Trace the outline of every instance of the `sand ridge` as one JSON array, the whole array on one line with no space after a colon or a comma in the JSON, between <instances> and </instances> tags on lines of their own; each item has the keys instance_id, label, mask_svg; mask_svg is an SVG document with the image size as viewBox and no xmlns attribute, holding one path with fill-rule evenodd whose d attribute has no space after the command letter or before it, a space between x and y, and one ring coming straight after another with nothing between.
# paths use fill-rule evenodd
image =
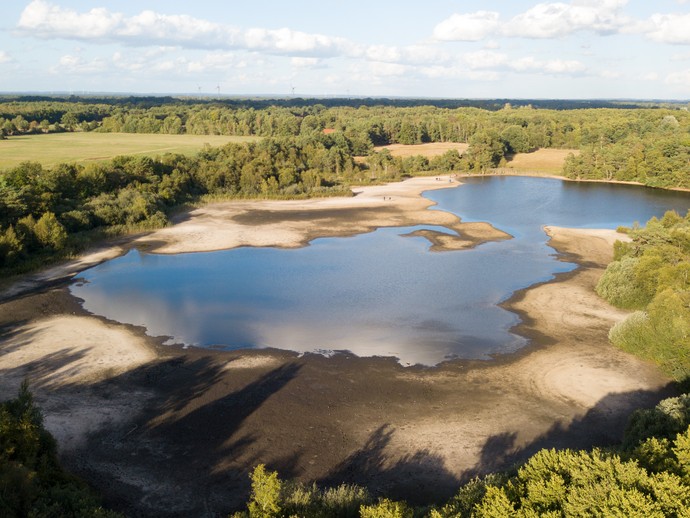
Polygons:
<instances>
[{"instance_id":1,"label":"sand ridge","mask_svg":"<svg viewBox=\"0 0 690 518\"><path fill-rule=\"evenodd\" d=\"M197 208L177 219L173 226L151 233L136 240L135 245L156 253L176 253L210 251L246 246L293 248L303 246L316 237L354 235L389 226L437 225L446 227L460 234L447 245L453 249L468 248L483 242L508 238L508 235L486 223L464 223L454 214L438 210L428 210L434 203L420 195L425 191L460 186L454 177L445 175L438 177L419 177L383 185L353 188L353 197L338 197L280 201L234 201L215 203Z\"/></svg>"}]
</instances>

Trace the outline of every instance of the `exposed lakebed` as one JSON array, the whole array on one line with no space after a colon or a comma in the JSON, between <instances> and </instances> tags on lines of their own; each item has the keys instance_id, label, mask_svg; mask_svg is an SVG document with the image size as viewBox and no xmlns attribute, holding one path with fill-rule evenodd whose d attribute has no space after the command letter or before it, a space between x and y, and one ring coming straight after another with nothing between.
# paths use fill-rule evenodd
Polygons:
<instances>
[{"instance_id":1,"label":"exposed lakebed","mask_svg":"<svg viewBox=\"0 0 690 518\"><path fill-rule=\"evenodd\" d=\"M403 236L417 230L426 229L449 233L448 229L433 226L386 228L353 237L316 239L310 246L298 249L244 248L216 252L170 255L147 254L136 250L83 272L71 289L89 311L125 323L145 326L150 335L170 337L171 342L232 349L273 347L301 352L349 351L360 356L396 356L401 363L433 365L451 358L482 359L521 348L528 340L510 332L519 321L516 315L497 306L515 291L552 278L556 273L572 270L576 265L558 260L542 228L546 225L587 228L609 228L641 222L672 208L684 214L690 207L689 194L654 190L634 186L564 182L552 179L516 177L465 178L460 188L426 192L425 196L437 202L435 209L456 213L465 221L486 221L515 237L464 251L431 252L425 238Z\"/></svg>"}]
</instances>

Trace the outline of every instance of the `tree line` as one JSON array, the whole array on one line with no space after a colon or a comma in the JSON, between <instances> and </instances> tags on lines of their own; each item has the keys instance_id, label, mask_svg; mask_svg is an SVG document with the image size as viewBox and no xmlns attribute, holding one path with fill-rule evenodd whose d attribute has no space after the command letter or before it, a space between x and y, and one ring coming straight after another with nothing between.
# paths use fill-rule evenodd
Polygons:
<instances>
[{"instance_id":1,"label":"tree line","mask_svg":"<svg viewBox=\"0 0 690 518\"><path fill-rule=\"evenodd\" d=\"M391 144L418 144L432 142L466 142L471 145L463 158L462 168L473 173L485 173L504 164L513 154L527 152L540 148L557 148L578 150L567 161L562 174L572 179L595 179L638 182L655 187L690 187L690 114L683 104L650 107L608 104L595 108L584 102L574 104L578 109L535 108L530 104L503 103L500 107L450 106L439 103L387 103L354 105L350 102L330 100L292 101L212 100L161 98L87 99L15 101L0 102L0 131L5 138L22 134L73 131L257 136L271 138L312 137L324 132L337 132L348 141L351 154L362 157L371 154L373 147Z\"/></svg>"}]
</instances>

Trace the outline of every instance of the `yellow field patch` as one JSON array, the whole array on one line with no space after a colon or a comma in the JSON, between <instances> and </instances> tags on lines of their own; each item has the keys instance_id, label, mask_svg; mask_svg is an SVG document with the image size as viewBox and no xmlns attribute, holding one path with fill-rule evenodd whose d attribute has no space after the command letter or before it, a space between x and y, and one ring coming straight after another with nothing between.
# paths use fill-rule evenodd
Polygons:
<instances>
[{"instance_id":1,"label":"yellow field patch","mask_svg":"<svg viewBox=\"0 0 690 518\"><path fill-rule=\"evenodd\" d=\"M539 149L529 153L519 153L514 155L507 163L505 167L510 170L511 169L517 172L536 172L554 174L561 174L566 157L571 153L577 155L580 151L576 149Z\"/></svg>"}]
</instances>

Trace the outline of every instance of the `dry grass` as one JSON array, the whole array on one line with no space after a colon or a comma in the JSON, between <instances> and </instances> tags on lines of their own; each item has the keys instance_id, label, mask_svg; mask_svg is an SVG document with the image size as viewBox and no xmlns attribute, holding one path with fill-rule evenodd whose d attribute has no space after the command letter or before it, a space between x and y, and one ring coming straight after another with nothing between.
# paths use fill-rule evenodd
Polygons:
<instances>
[{"instance_id":1,"label":"dry grass","mask_svg":"<svg viewBox=\"0 0 690 518\"><path fill-rule=\"evenodd\" d=\"M76 132L68 133L37 135L28 135L12 137L6 140L0 140L0 169L8 169L28 160L39 162L45 166L50 166L59 163L84 163L94 161L105 161L119 155L137 155L154 156L169 153L191 154L197 152L206 144L213 146L221 146L231 142L257 141L257 137L242 137L211 135L179 135Z\"/></svg>"},{"instance_id":2,"label":"dry grass","mask_svg":"<svg viewBox=\"0 0 690 518\"><path fill-rule=\"evenodd\" d=\"M388 149L393 157L407 157L420 155L429 158L439 156L450 150L456 150L461 154L468 148L468 144L464 143L440 142L442 143L430 143L415 145L394 144L385 146L374 147L375 152L384 149Z\"/></svg>"},{"instance_id":3,"label":"dry grass","mask_svg":"<svg viewBox=\"0 0 690 518\"><path fill-rule=\"evenodd\" d=\"M571 153L578 154L580 150L572 149L539 149L530 153L519 153L513 156L506 164L506 168L515 172L536 172L550 174L561 174L566 157Z\"/></svg>"}]
</instances>

